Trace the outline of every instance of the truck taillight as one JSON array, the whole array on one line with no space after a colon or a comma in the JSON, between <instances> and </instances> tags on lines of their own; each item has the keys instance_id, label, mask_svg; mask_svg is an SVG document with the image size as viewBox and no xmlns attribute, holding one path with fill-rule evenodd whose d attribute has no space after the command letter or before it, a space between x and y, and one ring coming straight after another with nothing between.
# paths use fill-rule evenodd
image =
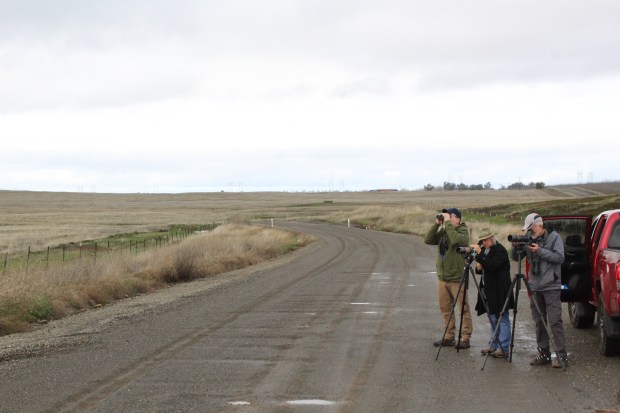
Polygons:
<instances>
[{"instance_id":1,"label":"truck taillight","mask_svg":"<svg viewBox=\"0 0 620 413\"><path fill-rule=\"evenodd\" d=\"M620 293L620 265L616 265L616 275L617 291L619 291Z\"/></svg>"}]
</instances>

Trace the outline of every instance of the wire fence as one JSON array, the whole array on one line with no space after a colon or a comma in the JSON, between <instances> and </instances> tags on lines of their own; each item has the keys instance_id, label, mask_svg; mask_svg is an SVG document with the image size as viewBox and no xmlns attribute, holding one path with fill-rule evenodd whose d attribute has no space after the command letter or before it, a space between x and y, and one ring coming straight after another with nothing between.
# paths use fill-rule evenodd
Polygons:
<instances>
[{"instance_id":1,"label":"wire fence","mask_svg":"<svg viewBox=\"0 0 620 413\"><path fill-rule=\"evenodd\" d=\"M100 258L122 253L136 255L147 251L164 247L171 244L180 242L189 237L201 233L211 231L222 223L210 223L212 224L178 226L174 228L157 233L142 234L138 233L118 235L102 241L84 241L76 243L72 242L55 246L49 246L42 250L33 250L30 246L22 252L5 252L2 258L2 274L4 275L12 270L26 271L36 269L48 268L53 265L86 261L96 263Z\"/></svg>"}]
</instances>

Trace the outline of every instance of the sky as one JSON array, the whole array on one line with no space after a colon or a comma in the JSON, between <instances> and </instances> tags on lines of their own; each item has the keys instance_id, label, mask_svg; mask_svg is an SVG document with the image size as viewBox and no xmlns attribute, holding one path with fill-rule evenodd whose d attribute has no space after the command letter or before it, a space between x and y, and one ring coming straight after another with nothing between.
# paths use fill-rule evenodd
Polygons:
<instances>
[{"instance_id":1,"label":"sky","mask_svg":"<svg viewBox=\"0 0 620 413\"><path fill-rule=\"evenodd\" d=\"M501 0L381 0L109 0L102 2L75 0L0 0L0 189L84 192L165 193L216 191L352 191L384 188L415 189L447 182L507 186L516 182L543 182L548 185L619 180L617 160L620 149L620 3L616 0Z\"/></svg>"}]
</instances>

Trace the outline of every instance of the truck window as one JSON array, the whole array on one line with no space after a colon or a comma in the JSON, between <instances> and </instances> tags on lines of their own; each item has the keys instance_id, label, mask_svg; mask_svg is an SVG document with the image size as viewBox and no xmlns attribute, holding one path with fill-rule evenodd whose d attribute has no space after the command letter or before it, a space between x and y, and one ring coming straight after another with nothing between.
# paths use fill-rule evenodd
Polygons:
<instances>
[{"instance_id":1,"label":"truck window","mask_svg":"<svg viewBox=\"0 0 620 413\"><path fill-rule=\"evenodd\" d=\"M566 216L564 217L547 217L544 221L544 227L549 231L553 230L559 234L564 244L564 261L561 265L561 300L565 302L568 301L583 301L587 299L591 293L591 286L589 266L589 251L590 219L584 216Z\"/></svg>"},{"instance_id":2,"label":"truck window","mask_svg":"<svg viewBox=\"0 0 620 413\"><path fill-rule=\"evenodd\" d=\"M593 231L593 235L595 235L595 239L594 237L593 242L592 250L595 251L599 248L598 247L603 230L607 219L606 217L601 217L597 223Z\"/></svg>"},{"instance_id":3,"label":"truck window","mask_svg":"<svg viewBox=\"0 0 620 413\"><path fill-rule=\"evenodd\" d=\"M588 253L586 249L587 229L588 220L581 218L557 218L555 219L549 219L545 221L545 226L548 230L552 229L558 233L564 242L565 262L569 265L572 263L588 263Z\"/></svg>"},{"instance_id":4,"label":"truck window","mask_svg":"<svg viewBox=\"0 0 620 413\"><path fill-rule=\"evenodd\" d=\"M619 249L620 251L620 221L619 221L617 222L616 222L610 236L608 244L608 248L613 249Z\"/></svg>"},{"instance_id":5,"label":"truck window","mask_svg":"<svg viewBox=\"0 0 620 413\"><path fill-rule=\"evenodd\" d=\"M567 247L576 248L584 248L585 246L587 221L583 219L569 219L554 219L545 221L545 227L548 229L552 229L558 233L562 238Z\"/></svg>"}]
</instances>

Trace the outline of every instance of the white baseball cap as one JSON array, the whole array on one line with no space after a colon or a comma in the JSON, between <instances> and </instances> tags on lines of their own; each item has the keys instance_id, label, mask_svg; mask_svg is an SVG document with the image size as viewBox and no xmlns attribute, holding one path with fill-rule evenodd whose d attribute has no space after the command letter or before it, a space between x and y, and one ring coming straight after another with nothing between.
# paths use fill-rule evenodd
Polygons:
<instances>
[{"instance_id":1,"label":"white baseball cap","mask_svg":"<svg viewBox=\"0 0 620 413\"><path fill-rule=\"evenodd\" d=\"M527 231L531 229L532 225L537 224L542 224L543 220L541 216L536 213L530 213L525 219L523 228L522 229L523 231Z\"/></svg>"}]
</instances>

